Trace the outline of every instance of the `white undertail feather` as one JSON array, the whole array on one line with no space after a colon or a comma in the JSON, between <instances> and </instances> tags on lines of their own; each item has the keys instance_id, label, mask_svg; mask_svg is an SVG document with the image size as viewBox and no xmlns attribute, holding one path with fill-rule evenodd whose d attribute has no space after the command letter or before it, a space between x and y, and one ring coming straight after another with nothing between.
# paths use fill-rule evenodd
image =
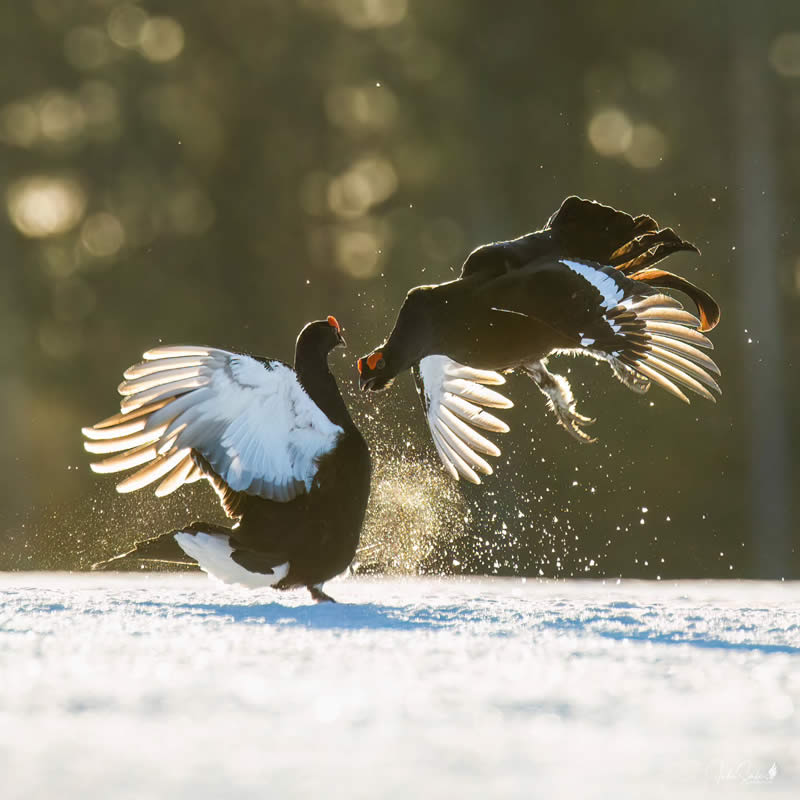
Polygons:
<instances>
[{"instance_id":1,"label":"white undertail feather","mask_svg":"<svg viewBox=\"0 0 800 800\"><path fill-rule=\"evenodd\" d=\"M564 265L583 278L598 290L602 297L601 304L606 310L615 306L623 299L624 293L611 276L607 274L593 265L569 259L561 259L560 263Z\"/></svg>"},{"instance_id":2,"label":"white undertail feather","mask_svg":"<svg viewBox=\"0 0 800 800\"><path fill-rule=\"evenodd\" d=\"M510 408L514 404L501 394L486 387L505 384L503 376L496 372L470 368L442 355L434 355L422 359L419 364L420 389L423 394L427 420L436 450L447 472L457 481L460 477L477 484L481 483L478 472L487 475L492 474L492 467L481 455L500 456L500 449L476 429L497 433L509 432L508 426L483 408Z\"/></svg>"},{"instance_id":3,"label":"white undertail feather","mask_svg":"<svg viewBox=\"0 0 800 800\"><path fill-rule=\"evenodd\" d=\"M275 566L271 574L251 572L231 558L233 551L225 534L219 534L177 532L175 539L183 551L197 562L201 569L210 576L227 584L240 585L249 588L259 588L273 586L282 580L289 572L289 562Z\"/></svg>"},{"instance_id":4,"label":"white undertail feather","mask_svg":"<svg viewBox=\"0 0 800 800\"><path fill-rule=\"evenodd\" d=\"M165 496L183 485L206 477L194 454L201 456L230 488L284 503L312 488L319 458L334 448L343 430L328 419L303 390L293 369L275 360L266 365L250 357L212 348L188 346L161 346L145 352L144 361L127 369L118 390L122 397L120 413L83 430L86 451L107 457L90 465L95 472L110 473L141 467L117 486L119 492L134 491L157 482L156 496Z\"/></svg>"}]
</instances>

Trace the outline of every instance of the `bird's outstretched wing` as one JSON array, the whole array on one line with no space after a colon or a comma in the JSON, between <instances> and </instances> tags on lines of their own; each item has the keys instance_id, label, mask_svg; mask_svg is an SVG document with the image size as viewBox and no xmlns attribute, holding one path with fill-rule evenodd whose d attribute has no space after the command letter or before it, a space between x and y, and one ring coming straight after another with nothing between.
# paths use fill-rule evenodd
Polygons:
<instances>
[{"instance_id":1,"label":"bird's outstretched wing","mask_svg":"<svg viewBox=\"0 0 800 800\"><path fill-rule=\"evenodd\" d=\"M243 493L285 503L312 489L319 458L334 448L343 429L331 422L305 392L292 368L279 361L264 361L214 348L190 346L155 347L144 354L144 361L127 369L118 390L122 396L120 413L83 430L87 452L108 456L90 466L95 472L110 473L142 467L116 486L119 492L130 492L159 481L155 495L165 496L186 483L206 477L214 484L230 514L227 493Z\"/></svg>"},{"instance_id":2,"label":"bird's outstretched wing","mask_svg":"<svg viewBox=\"0 0 800 800\"><path fill-rule=\"evenodd\" d=\"M509 408L514 404L502 395L486 386L506 383L504 377L496 372L470 368L442 355L434 355L422 359L413 371L415 380L435 447L446 470L456 481L460 477L477 484L481 482L478 473L491 474L493 469L481 455L500 456L500 450L476 429L492 432L508 432L508 426L496 417L485 411L483 407L496 408Z\"/></svg>"}]
</instances>

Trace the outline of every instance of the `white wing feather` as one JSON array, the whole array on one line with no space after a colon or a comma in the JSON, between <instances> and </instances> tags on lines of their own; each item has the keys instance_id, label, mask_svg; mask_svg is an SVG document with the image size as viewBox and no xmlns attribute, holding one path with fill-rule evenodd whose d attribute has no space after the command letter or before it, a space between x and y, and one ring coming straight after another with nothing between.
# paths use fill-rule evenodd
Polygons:
<instances>
[{"instance_id":1,"label":"white wing feather","mask_svg":"<svg viewBox=\"0 0 800 800\"><path fill-rule=\"evenodd\" d=\"M155 494L165 495L198 478L191 456L192 451L202 456L231 489L284 502L311 490L320 457L334 448L343 430L328 419L302 388L293 369L276 360L265 365L254 358L212 348L184 346L155 348L143 354L145 361L128 369L118 391L122 394L121 413L83 430L88 452L114 455L91 465L95 472L115 472L146 465L118 485L118 491L133 491L161 479Z\"/></svg>"},{"instance_id":2,"label":"white wing feather","mask_svg":"<svg viewBox=\"0 0 800 800\"><path fill-rule=\"evenodd\" d=\"M493 432L508 432L508 426L481 407L510 408L514 404L498 392L488 389L486 385L502 385L506 381L499 373L471 368L442 355L434 355L422 359L418 366L418 387L423 399L428 425L438 454L447 472L457 481L460 477L477 484L481 483L479 474L492 474L492 468L481 455L499 456L501 451L475 428Z\"/></svg>"}]
</instances>

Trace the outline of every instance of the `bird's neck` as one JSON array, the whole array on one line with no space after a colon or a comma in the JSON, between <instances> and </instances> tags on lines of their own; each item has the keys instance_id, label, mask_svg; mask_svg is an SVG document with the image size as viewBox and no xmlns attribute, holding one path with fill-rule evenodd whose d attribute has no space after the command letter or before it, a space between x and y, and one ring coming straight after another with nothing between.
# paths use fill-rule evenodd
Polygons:
<instances>
[{"instance_id":1,"label":"bird's neck","mask_svg":"<svg viewBox=\"0 0 800 800\"><path fill-rule=\"evenodd\" d=\"M441 354L456 358L450 351L454 345L450 340L461 329L463 321L465 295L461 285L464 281L454 281L449 283L430 287L425 289L425 306L408 313L402 309L394 328L386 343L384 350L387 360L398 374L428 355Z\"/></svg>"},{"instance_id":2,"label":"bird's neck","mask_svg":"<svg viewBox=\"0 0 800 800\"><path fill-rule=\"evenodd\" d=\"M296 351L294 368L301 385L312 400L328 418L332 422L344 428L353 428L354 424L342 397L336 380L329 368L327 360L327 354L314 351L304 353L300 348Z\"/></svg>"}]
</instances>

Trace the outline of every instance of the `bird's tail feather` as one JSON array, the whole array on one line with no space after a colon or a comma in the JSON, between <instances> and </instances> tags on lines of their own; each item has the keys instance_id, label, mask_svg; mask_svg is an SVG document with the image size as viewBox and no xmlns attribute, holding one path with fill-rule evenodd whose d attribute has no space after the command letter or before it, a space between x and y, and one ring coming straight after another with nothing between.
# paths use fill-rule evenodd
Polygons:
<instances>
[{"instance_id":1,"label":"bird's tail feather","mask_svg":"<svg viewBox=\"0 0 800 800\"><path fill-rule=\"evenodd\" d=\"M683 401L689 402L681 387L712 401L716 400L712 392L721 393L721 388L712 376L721 374L715 362L701 350L714 348L712 342L699 331L701 321L684 310L678 301L665 295L654 294L641 299L631 298L609 310L604 314L614 334L606 341L597 341L592 348L604 353L615 369L615 373L629 388L640 393L646 389L647 381L652 381ZM639 375L638 380L631 380L631 370Z\"/></svg>"},{"instance_id":2,"label":"bird's tail feather","mask_svg":"<svg viewBox=\"0 0 800 800\"><path fill-rule=\"evenodd\" d=\"M174 530L136 543L132 549L109 559L97 563L92 566L91 570L118 570L123 571L141 569L143 562L179 565L197 567L197 561L186 553L180 546L174 536L179 533L195 533L200 531L210 533L230 533L229 529L211 523L197 522L178 530Z\"/></svg>"},{"instance_id":3,"label":"bird's tail feather","mask_svg":"<svg viewBox=\"0 0 800 800\"><path fill-rule=\"evenodd\" d=\"M698 310L700 321L699 330L706 332L712 330L719 322L721 313L719 305L709 294L686 279L670 272L664 270L648 267L628 274L631 279L644 282L653 287L678 290L687 295L695 304Z\"/></svg>"}]
</instances>

